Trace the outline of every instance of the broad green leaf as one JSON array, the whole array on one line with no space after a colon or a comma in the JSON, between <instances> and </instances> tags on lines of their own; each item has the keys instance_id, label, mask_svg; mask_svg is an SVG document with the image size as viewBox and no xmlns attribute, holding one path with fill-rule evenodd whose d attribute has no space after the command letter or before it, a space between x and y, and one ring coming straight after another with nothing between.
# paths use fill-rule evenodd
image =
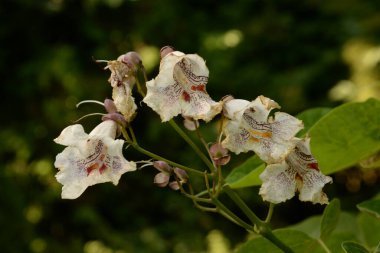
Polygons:
<instances>
[{"instance_id":1,"label":"broad green leaf","mask_svg":"<svg viewBox=\"0 0 380 253\"><path fill-rule=\"evenodd\" d=\"M342 247L346 253L370 253L365 247L356 242L348 241L342 243Z\"/></svg>"},{"instance_id":2,"label":"broad green leaf","mask_svg":"<svg viewBox=\"0 0 380 253\"><path fill-rule=\"evenodd\" d=\"M259 157L255 155L248 159L241 165L232 170L232 172L226 177L225 181L233 188L239 188L252 186L261 185L261 181L258 176L262 173L265 168L265 165Z\"/></svg>"},{"instance_id":3,"label":"broad green leaf","mask_svg":"<svg viewBox=\"0 0 380 253\"><path fill-rule=\"evenodd\" d=\"M313 216L306 219L296 224L287 228L301 231L312 237L316 239L320 237L321 226L322 218L322 214L317 216ZM357 217L351 213L345 212L341 212L339 216L338 222L333 234L343 232L357 235L358 227L356 219ZM356 237L351 239L357 239ZM340 248L340 243L339 246Z\"/></svg>"},{"instance_id":4,"label":"broad green leaf","mask_svg":"<svg viewBox=\"0 0 380 253\"><path fill-rule=\"evenodd\" d=\"M321 169L326 174L330 174L339 171L355 164L380 150L380 101L375 99L370 99L365 102L357 103L347 103L332 110L319 120L309 131L311 138L311 147L313 154L317 159Z\"/></svg>"},{"instance_id":5,"label":"broad green leaf","mask_svg":"<svg viewBox=\"0 0 380 253\"><path fill-rule=\"evenodd\" d=\"M316 241L304 233L300 231L288 229L279 229L274 231L274 234L284 243L288 246L296 253L310 253L312 249L320 247ZM267 253L282 253L283 251L278 248L273 244L262 236L251 239L239 247L236 253L250 253L254 252Z\"/></svg>"},{"instance_id":6,"label":"broad green leaf","mask_svg":"<svg viewBox=\"0 0 380 253\"><path fill-rule=\"evenodd\" d=\"M359 230L358 233L360 233L362 239L363 239L366 246L373 248L378 245L380 238L380 220L369 214L365 213L360 213L358 216L357 221L359 226Z\"/></svg>"},{"instance_id":7,"label":"broad green leaf","mask_svg":"<svg viewBox=\"0 0 380 253\"><path fill-rule=\"evenodd\" d=\"M309 236L313 238L318 239L320 235L320 226L322 218L321 214L317 216L313 216L306 219L298 223L287 228L300 231L305 233Z\"/></svg>"},{"instance_id":8,"label":"broad green leaf","mask_svg":"<svg viewBox=\"0 0 380 253\"><path fill-rule=\"evenodd\" d=\"M329 237L324 240L323 241L323 242L330 251L332 253L343 253L345 252L341 246L343 241L348 241L357 240L357 236L352 232L341 231L339 232L334 231ZM312 252L313 253L326 253L325 249L319 248Z\"/></svg>"},{"instance_id":9,"label":"broad green leaf","mask_svg":"<svg viewBox=\"0 0 380 253\"><path fill-rule=\"evenodd\" d=\"M357 205L358 209L363 212L366 212L370 214L376 216L374 217L380 218L380 199L374 199L376 200L371 200L365 201Z\"/></svg>"},{"instance_id":10,"label":"broad green leaf","mask_svg":"<svg viewBox=\"0 0 380 253\"><path fill-rule=\"evenodd\" d=\"M321 118L328 113L331 109L332 108L313 108L304 111L297 115L297 118L303 121L304 127L300 132L298 132L297 136L301 137L305 135L314 124Z\"/></svg>"},{"instance_id":11,"label":"broad green leaf","mask_svg":"<svg viewBox=\"0 0 380 253\"><path fill-rule=\"evenodd\" d=\"M326 207L323 213L321 224L321 232L320 237L323 241L324 240L333 232L337 225L339 220L340 214L340 203L338 199L333 199Z\"/></svg>"}]
</instances>

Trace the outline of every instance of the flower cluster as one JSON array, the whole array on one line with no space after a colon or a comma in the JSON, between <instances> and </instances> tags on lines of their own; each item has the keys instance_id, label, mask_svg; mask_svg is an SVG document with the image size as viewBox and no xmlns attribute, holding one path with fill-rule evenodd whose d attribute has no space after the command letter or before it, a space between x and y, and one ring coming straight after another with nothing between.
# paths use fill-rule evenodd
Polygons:
<instances>
[{"instance_id":1,"label":"flower cluster","mask_svg":"<svg viewBox=\"0 0 380 253\"><path fill-rule=\"evenodd\" d=\"M260 189L260 194L264 200L274 203L279 203L291 198L294 196L296 191L300 192L299 198L303 201L310 201L314 203L326 204L328 201L326 196L321 190L326 183L331 182L331 178L323 175L318 168L318 164L312 155L310 150L309 139L302 139L295 137L296 133L303 128L303 122L294 117L284 112L275 112L273 116L270 116L270 112L274 109L280 109L280 106L274 101L263 96L258 96L253 102L237 99L226 99L224 106L224 115L227 121L224 131L226 137L222 143L227 149L238 154L241 152L254 151L267 165L264 172L259 176L263 183Z\"/></svg>"},{"instance_id":2,"label":"flower cluster","mask_svg":"<svg viewBox=\"0 0 380 253\"><path fill-rule=\"evenodd\" d=\"M138 72L143 69L141 60L135 52L130 52L113 61L107 61L106 69L111 71L109 82L112 88L112 100L106 100L104 104L108 113L103 116L103 121L90 134L86 134L81 125L73 125L64 129L59 137L54 140L58 143L67 146L56 158L55 166L59 169L57 176L58 181L63 184L62 198L77 198L88 186L109 181L117 184L123 173L136 170L136 163L125 160L122 153L123 140L115 139L119 130L129 126L135 115L137 108L132 92L134 85L146 84L147 95L141 93L144 102L160 116L163 123L178 115L184 118L185 127L190 130L196 130L199 126L198 120L209 121L221 113L222 138L207 148L213 166L220 168L228 163L230 159L229 151L236 153L254 151L267 165L260 177L263 182L259 192L264 200L274 203L282 202L293 197L298 190L300 200L324 204L329 201L322 191L324 185L331 182L331 178L323 175L320 171L317 162L310 152L310 138L297 138L296 134L303 128L303 122L286 113L272 110L281 108L276 102L264 96L258 96L254 101L249 101L228 97L216 103L205 90L209 75L209 71L203 58L196 54L185 54L166 46L161 52L161 58L159 74L153 80L140 82ZM154 178L154 183L161 187L169 186L177 191L189 179L185 171L161 161L157 161L150 164L160 171ZM130 138L128 143L136 146L136 142ZM171 177L176 180L170 182Z\"/></svg>"}]
</instances>

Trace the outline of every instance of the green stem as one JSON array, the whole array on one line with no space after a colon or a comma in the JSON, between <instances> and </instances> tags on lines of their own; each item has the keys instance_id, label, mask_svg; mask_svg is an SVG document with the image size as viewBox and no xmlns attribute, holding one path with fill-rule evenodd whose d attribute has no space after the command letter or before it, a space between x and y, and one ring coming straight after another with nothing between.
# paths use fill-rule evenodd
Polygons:
<instances>
[{"instance_id":1,"label":"green stem","mask_svg":"<svg viewBox=\"0 0 380 253\"><path fill-rule=\"evenodd\" d=\"M214 171L214 167L212 163L198 147L190 138L174 121L175 120L170 120L169 122L170 124L179 135L186 141L197 154L200 157L210 170L212 172Z\"/></svg>"},{"instance_id":2,"label":"green stem","mask_svg":"<svg viewBox=\"0 0 380 253\"><path fill-rule=\"evenodd\" d=\"M270 204L267 216L265 220L265 223L269 223L272 217L274 209L275 204L274 203L270 203Z\"/></svg>"},{"instance_id":3,"label":"green stem","mask_svg":"<svg viewBox=\"0 0 380 253\"><path fill-rule=\"evenodd\" d=\"M329 249L325 243L324 243L322 239L317 239L318 242L322 247L326 253L331 253L330 249Z\"/></svg>"},{"instance_id":4,"label":"green stem","mask_svg":"<svg viewBox=\"0 0 380 253\"><path fill-rule=\"evenodd\" d=\"M180 168L188 172L204 176L204 172L199 171L188 167L177 163L162 157L153 153L149 151L144 149L137 144L135 143L131 143L132 147L138 151L142 153L155 159L155 160L164 161L173 166L176 167Z\"/></svg>"},{"instance_id":5,"label":"green stem","mask_svg":"<svg viewBox=\"0 0 380 253\"><path fill-rule=\"evenodd\" d=\"M173 166L176 167L180 168L188 172L189 172L200 175L205 176L205 173L188 167L177 163L162 157L140 147L136 141L132 128L129 128L130 131L133 138L131 139L126 129L122 128L121 127L121 131L123 135L123 136L132 147L138 151L156 160L164 161ZM206 174L207 178L208 174Z\"/></svg>"},{"instance_id":6,"label":"green stem","mask_svg":"<svg viewBox=\"0 0 380 253\"><path fill-rule=\"evenodd\" d=\"M245 222L236 215L225 206L216 198L212 198L212 201L218 209L219 209L224 213L230 217L235 223L246 229L250 231L253 231L253 227L247 223Z\"/></svg>"},{"instance_id":7,"label":"green stem","mask_svg":"<svg viewBox=\"0 0 380 253\"><path fill-rule=\"evenodd\" d=\"M230 186L226 185L223 188L224 190L227 194L239 207L250 220L251 222L257 226L264 225L266 226L266 224L254 213L238 195L237 193L232 190Z\"/></svg>"},{"instance_id":8,"label":"green stem","mask_svg":"<svg viewBox=\"0 0 380 253\"><path fill-rule=\"evenodd\" d=\"M291 249L275 236L270 228L268 224L261 220L245 203L227 184L223 188L224 190L229 196L239 207L256 227L256 231L261 235L270 241L275 245L286 253L294 253L292 249Z\"/></svg>"},{"instance_id":9,"label":"green stem","mask_svg":"<svg viewBox=\"0 0 380 253\"><path fill-rule=\"evenodd\" d=\"M285 244L275 236L269 228L268 226L268 230L260 232L261 235L270 241L280 249L284 251L282 252L289 253L293 253L295 252L291 249Z\"/></svg>"}]
</instances>

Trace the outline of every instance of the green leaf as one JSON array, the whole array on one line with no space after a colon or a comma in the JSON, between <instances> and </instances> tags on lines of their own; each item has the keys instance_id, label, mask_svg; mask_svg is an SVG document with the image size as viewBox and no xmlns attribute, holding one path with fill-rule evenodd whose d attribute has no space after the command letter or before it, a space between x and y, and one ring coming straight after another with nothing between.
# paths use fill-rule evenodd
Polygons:
<instances>
[{"instance_id":1,"label":"green leaf","mask_svg":"<svg viewBox=\"0 0 380 253\"><path fill-rule=\"evenodd\" d=\"M284 243L288 246L296 253L309 253L312 249L320 247L316 241L304 233L299 231L288 229L279 229L272 232ZM283 251L279 249L273 244L269 241L263 237L259 236L248 241L239 247L236 253L250 253L254 252L267 253L265 252L272 253L282 253Z\"/></svg>"},{"instance_id":2,"label":"green leaf","mask_svg":"<svg viewBox=\"0 0 380 253\"><path fill-rule=\"evenodd\" d=\"M320 226L322 218L321 214L317 216L313 216L306 219L296 224L289 227L287 228L297 230L305 233L311 237L317 239L320 237Z\"/></svg>"},{"instance_id":3,"label":"green leaf","mask_svg":"<svg viewBox=\"0 0 380 253\"><path fill-rule=\"evenodd\" d=\"M340 203L338 199L333 199L324 210L321 223L321 232L320 237L323 241L324 240L333 232L337 225L339 220L340 214Z\"/></svg>"},{"instance_id":4,"label":"green leaf","mask_svg":"<svg viewBox=\"0 0 380 253\"><path fill-rule=\"evenodd\" d=\"M332 110L319 120L309 131L311 138L311 147L313 154L318 161L321 169L325 174L330 174L339 171L355 164L380 150L380 101L375 99L370 99L365 102L357 103L347 103Z\"/></svg>"},{"instance_id":5,"label":"green leaf","mask_svg":"<svg viewBox=\"0 0 380 253\"><path fill-rule=\"evenodd\" d=\"M347 241L342 243L342 247L346 253L370 253L366 248L358 243L350 241Z\"/></svg>"},{"instance_id":6,"label":"green leaf","mask_svg":"<svg viewBox=\"0 0 380 253\"><path fill-rule=\"evenodd\" d=\"M258 176L262 173L265 168L265 164L262 161L258 156L254 155L248 159L241 165L232 170L232 172L226 177L225 181L233 188L239 188L252 186L261 185L261 181Z\"/></svg>"},{"instance_id":7,"label":"green leaf","mask_svg":"<svg viewBox=\"0 0 380 253\"><path fill-rule=\"evenodd\" d=\"M358 209L363 212L366 212L370 214L375 216L375 217L380 219L380 199L374 199L376 200L371 200L365 201L357 205Z\"/></svg>"},{"instance_id":8,"label":"green leaf","mask_svg":"<svg viewBox=\"0 0 380 253\"><path fill-rule=\"evenodd\" d=\"M342 231L338 232L334 231L329 237L324 240L323 241L326 246L330 251L332 253L343 253L345 252L341 246L343 241L348 241L357 240L357 236L354 233L350 232ZM313 253L325 253L327 252L323 249L318 249L312 252Z\"/></svg>"},{"instance_id":9,"label":"green leaf","mask_svg":"<svg viewBox=\"0 0 380 253\"><path fill-rule=\"evenodd\" d=\"M379 243L380 235L380 220L371 215L367 213L361 213L358 215L357 222L359 226L358 234L359 232L361 237L364 241L363 242L369 247L375 247Z\"/></svg>"},{"instance_id":10,"label":"green leaf","mask_svg":"<svg viewBox=\"0 0 380 253\"><path fill-rule=\"evenodd\" d=\"M313 108L304 111L297 115L297 118L303 121L304 127L300 132L298 132L297 136L301 137L305 135L309 130L316 122L330 111L331 111L331 108Z\"/></svg>"}]
</instances>

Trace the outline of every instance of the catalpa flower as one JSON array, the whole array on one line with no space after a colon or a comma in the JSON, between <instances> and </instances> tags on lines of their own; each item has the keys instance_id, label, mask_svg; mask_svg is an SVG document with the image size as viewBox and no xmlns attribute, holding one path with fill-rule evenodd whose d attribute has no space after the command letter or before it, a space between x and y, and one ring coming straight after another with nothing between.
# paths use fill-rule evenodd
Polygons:
<instances>
[{"instance_id":1,"label":"catalpa flower","mask_svg":"<svg viewBox=\"0 0 380 253\"><path fill-rule=\"evenodd\" d=\"M227 122L224 128L224 133L226 137L222 143L224 147L237 154L241 152L254 151L261 159L267 163L276 163L282 161L286 156L294 147L296 143L294 136L299 130L303 128L303 122L288 114L281 112L276 112L273 117L268 115L273 108L280 108L276 102L263 96L259 96L255 100L251 102L239 99L233 99L224 103L224 114L227 119Z\"/></svg>"},{"instance_id":2,"label":"catalpa flower","mask_svg":"<svg viewBox=\"0 0 380 253\"><path fill-rule=\"evenodd\" d=\"M128 162L122 155L123 140L115 140L118 124L111 120L106 120L93 129L90 134L86 134L82 126L78 124L66 127L54 141L59 144L67 146L61 153L57 155L54 166L60 170L56 176L57 180L63 185L62 192L62 198L70 199L74 199L80 196L85 190L89 186L100 183L111 182L116 186L120 178L123 173L136 170L136 165L132 162Z\"/></svg>"},{"instance_id":3,"label":"catalpa flower","mask_svg":"<svg viewBox=\"0 0 380 253\"><path fill-rule=\"evenodd\" d=\"M137 109L134 99L132 95L132 89L136 81L135 76L137 70L141 64L141 60L137 53L133 52L127 52L129 53L119 56L117 60L107 61L106 69L110 69L111 73L109 80L108 80L113 88L112 97L116 106L117 110L122 113L127 122L131 121Z\"/></svg>"},{"instance_id":4,"label":"catalpa flower","mask_svg":"<svg viewBox=\"0 0 380 253\"><path fill-rule=\"evenodd\" d=\"M326 195L322 190L325 184L333 182L331 178L322 174L319 169L318 164L314 157L312 155L310 149L310 138L300 140L299 138L295 147L282 163L268 165L260 177L263 182L259 192L264 200L274 203L279 203L291 198L294 196L297 190L299 193L299 199L302 201L310 201L314 203L326 204L328 203L328 199Z\"/></svg>"},{"instance_id":5,"label":"catalpa flower","mask_svg":"<svg viewBox=\"0 0 380 253\"><path fill-rule=\"evenodd\" d=\"M162 59L160 63L160 70L158 76L154 79L146 83L147 87L147 94L143 101L150 107L160 115L162 122L167 121L180 113L184 117L188 117L197 120L201 119L206 121L210 120L221 111L221 104L212 100L206 91L206 85L208 81L209 70L206 66L205 61L199 56L195 54L187 54L177 51L173 51L166 54Z\"/></svg>"}]
</instances>

